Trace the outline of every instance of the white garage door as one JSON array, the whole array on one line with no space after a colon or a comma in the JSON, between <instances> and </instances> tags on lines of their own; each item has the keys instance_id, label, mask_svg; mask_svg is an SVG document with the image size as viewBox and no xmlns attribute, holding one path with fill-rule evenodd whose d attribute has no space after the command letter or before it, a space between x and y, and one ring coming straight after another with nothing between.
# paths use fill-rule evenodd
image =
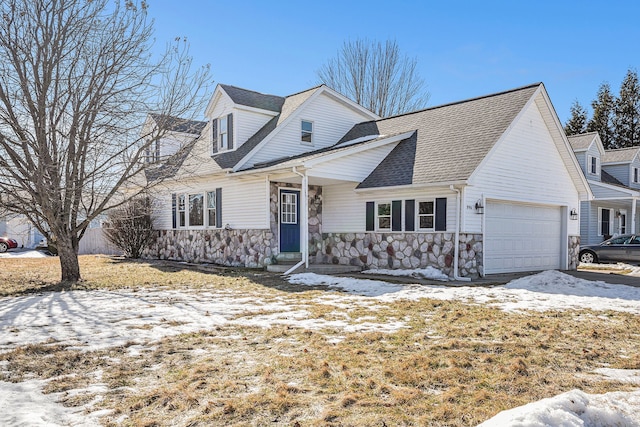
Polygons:
<instances>
[{"instance_id":1,"label":"white garage door","mask_svg":"<svg viewBox=\"0 0 640 427\"><path fill-rule=\"evenodd\" d=\"M562 218L560 208L536 205L498 202L488 202L485 212L485 274L496 273L556 269L561 267Z\"/></svg>"}]
</instances>

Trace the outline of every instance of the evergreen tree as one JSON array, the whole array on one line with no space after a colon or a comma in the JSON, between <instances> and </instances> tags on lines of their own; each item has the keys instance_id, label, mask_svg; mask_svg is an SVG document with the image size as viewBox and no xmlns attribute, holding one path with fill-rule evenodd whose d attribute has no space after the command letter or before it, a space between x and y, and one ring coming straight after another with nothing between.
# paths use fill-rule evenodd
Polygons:
<instances>
[{"instance_id":1,"label":"evergreen tree","mask_svg":"<svg viewBox=\"0 0 640 427\"><path fill-rule=\"evenodd\" d=\"M609 83L603 82L600 86L597 93L597 98L591 104L593 111L593 117L587 122L587 132L598 132L603 143L605 149L616 148L613 125L616 99L611 92Z\"/></svg>"},{"instance_id":2,"label":"evergreen tree","mask_svg":"<svg viewBox=\"0 0 640 427\"><path fill-rule=\"evenodd\" d=\"M614 128L616 145L620 148L635 146L640 145L640 86L636 70L629 69L621 85L619 96L615 103L615 107Z\"/></svg>"},{"instance_id":3,"label":"evergreen tree","mask_svg":"<svg viewBox=\"0 0 640 427\"><path fill-rule=\"evenodd\" d=\"M587 115L587 110L575 99L571 106L571 118L565 123L564 130L567 135L574 135L583 133L586 131Z\"/></svg>"}]
</instances>

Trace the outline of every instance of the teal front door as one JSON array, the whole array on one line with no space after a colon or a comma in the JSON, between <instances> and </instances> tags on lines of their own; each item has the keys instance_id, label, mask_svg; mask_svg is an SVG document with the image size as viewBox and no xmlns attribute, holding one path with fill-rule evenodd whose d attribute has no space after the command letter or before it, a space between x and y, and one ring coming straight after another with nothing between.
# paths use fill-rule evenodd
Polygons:
<instances>
[{"instance_id":1,"label":"teal front door","mask_svg":"<svg viewBox=\"0 0 640 427\"><path fill-rule=\"evenodd\" d=\"M280 252L300 252L300 207L299 205L300 191L288 189L280 189L280 196L279 216L280 222Z\"/></svg>"}]
</instances>

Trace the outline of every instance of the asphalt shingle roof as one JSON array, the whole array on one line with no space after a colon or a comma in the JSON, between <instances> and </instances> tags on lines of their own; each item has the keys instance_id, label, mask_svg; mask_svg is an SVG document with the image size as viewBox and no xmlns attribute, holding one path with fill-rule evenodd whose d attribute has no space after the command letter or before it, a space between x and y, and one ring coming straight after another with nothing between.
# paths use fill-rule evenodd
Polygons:
<instances>
[{"instance_id":1,"label":"asphalt shingle roof","mask_svg":"<svg viewBox=\"0 0 640 427\"><path fill-rule=\"evenodd\" d=\"M542 84L539 83L508 91L384 119L356 124L339 142L352 140L369 135L387 135L416 130L416 136L400 143L380 165L360 184L358 188L372 188L393 185L425 184L432 183L463 181L468 179L525 105Z\"/></svg>"},{"instance_id":2,"label":"asphalt shingle roof","mask_svg":"<svg viewBox=\"0 0 640 427\"><path fill-rule=\"evenodd\" d=\"M594 138L597 134L597 132L591 132L587 133L576 135L567 136L573 150L575 151L580 150L584 150L588 149Z\"/></svg>"},{"instance_id":3,"label":"asphalt shingle roof","mask_svg":"<svg viewBox=\"0 0 640 427\"><path fill-rule=\"evenodd\" d=\"M151 116L161 130L162 129L177 132L199 135L207 124L207 122L202 121L190 120L167 115L155 114L151 114Z\"/></svg>"},{"instance_id":4,"label":"asphalt shingle roof","mask_svg":"<svg viewBox=\"0 0 640 427\"><path fill-rule=\"evenodd\" d=\"M278 96L265 94L225 84L220 84L221 88L227 93L234 103L255 108L276 112L280 113L285 99L285 98Z\"/></svg>"},{"instance_id":5,"label":"asphalt shingle roof","mask_svg":"<svg viewBox=\"0 0 640 427\"><path fill-rule=\"evenodd\" d=\"M631 162L638 153L640 147L629 147L631 148L626 148L611 150L606 150L602 159L602 163L625 162Z\"/></svg>"}]
</instances>

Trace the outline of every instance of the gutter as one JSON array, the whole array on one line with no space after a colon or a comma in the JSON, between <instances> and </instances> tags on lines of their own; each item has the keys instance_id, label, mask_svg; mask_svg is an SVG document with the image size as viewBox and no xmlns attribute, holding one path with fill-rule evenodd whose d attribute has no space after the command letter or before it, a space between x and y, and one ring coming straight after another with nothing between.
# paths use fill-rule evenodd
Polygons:
<instances>
[{"instance_id":1,"label":"gutter","mask_svg":"<svg viewBox=\"0 0 640 427\"><path fill-rule=\"evenodd\" d=\"M472 280L468 277L461 277L458 275L459 265L459 250L460 246L459 242L461 219L462 214L461 203L462 203L460 190L451 185L449 190L456 192L456 226L455 233L454 256L454 267L453 276L455 280L469 282Z\"/></svg>"}]
</instances>

